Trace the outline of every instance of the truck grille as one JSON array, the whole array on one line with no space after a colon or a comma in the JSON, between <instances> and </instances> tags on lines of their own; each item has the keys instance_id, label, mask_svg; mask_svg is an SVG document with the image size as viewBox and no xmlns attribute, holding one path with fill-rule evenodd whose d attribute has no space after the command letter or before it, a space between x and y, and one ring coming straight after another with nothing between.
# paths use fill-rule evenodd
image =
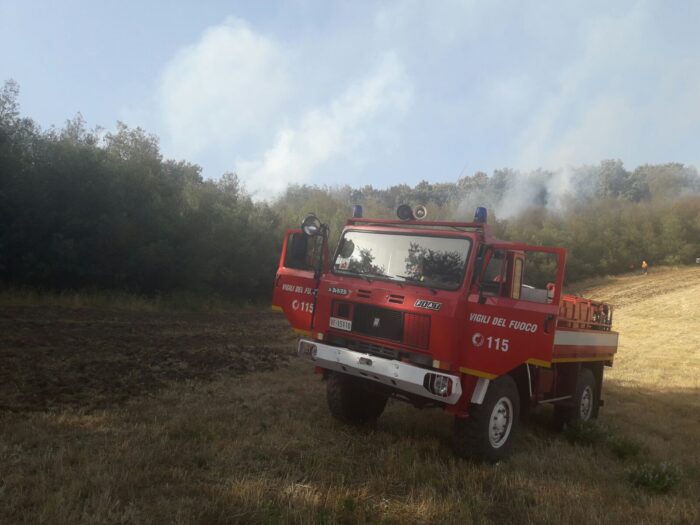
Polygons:
<instances>
[{"instance_id":1,"label":"truck grille","mask_svg":"<svg viewBox=\"0 0 700 525\"><path fill-rule=\"evenodd\" d=\"M336 300L332 304L332 316L352 321L352 332L396 342L409 346L422 349L427 349L429 345L431 326L431 319L429 315L407 312L403 312L375 306Z\"/></svg>"},{"instance_id":2,"label":"truck grille","mask_svg":"<svg viewBox=\"0 0 700 525\"><path fill-rule=\"evenodd\" d=\"M356 304L354 310L353 325L353 331L370 336L400 342L402 341L403 331L403 317L402 312L361 304Z\"/></svg>"},{"instance_id":3,"label":"truck grille","mask_svg":"<svg viewBox=\"0 0 700 525\"><path fill-rule=\"evenodd\" d=\"M429 344L430 330L430 317L425 315L410 313L406 313L404 316L404 323L403 340L404 344L420 348L428 348Z\"/></svg>"},{"instance_id":4,"label":"truck grille","mask_svg":"<svg viewBox=\"0 0 700 525\"><path fill-rule=\"evenodd\" d=\"M365 342L348 340L344 344L352 350L372 354L391 359L398 359L399 351L383 346Z\"/></svg>"}]
</instances>

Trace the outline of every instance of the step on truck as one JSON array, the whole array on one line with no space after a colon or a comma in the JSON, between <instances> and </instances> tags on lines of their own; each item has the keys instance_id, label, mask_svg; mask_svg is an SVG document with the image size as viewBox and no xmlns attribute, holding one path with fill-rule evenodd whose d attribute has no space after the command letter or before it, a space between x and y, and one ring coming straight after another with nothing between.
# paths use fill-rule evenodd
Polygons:
<instances>
[{"instance_id":1,"label":"step on truck","mask_svg":"<svg viewBox=\"0 0 700 525\"><path fill-rule=\"evenodd\" d=\"M473 222L425 221L426 208L401 205L395 220L363 218L361 206L354 207L333 254L329 248L329 228L312 214L305 218L300 229L286 231L273 292L273 309L282 312L299 335L298 354L311 362L325 382L330 413L347 424L371 424L381 415L390 397L411 403L418 408L439 407L454 415L453 445L456 454L495 462L510 454L520 419L538 404L551 403L556 426L595 419L602 404L603 367L612 366L619 337L611 328L613 313L611 305L562 293L567 252L563 248L538 246L498 240L492 234L484 208L477 208Z\"/></svg>"}]
</instances>

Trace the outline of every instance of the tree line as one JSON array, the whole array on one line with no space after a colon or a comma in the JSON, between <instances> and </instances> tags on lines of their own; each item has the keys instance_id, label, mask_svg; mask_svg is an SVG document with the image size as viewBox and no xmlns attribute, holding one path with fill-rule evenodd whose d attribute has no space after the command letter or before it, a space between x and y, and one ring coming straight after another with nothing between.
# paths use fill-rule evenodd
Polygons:
<instances>
[{"instance_id":1,"label":"tree line","mask_svg":"<svg viewBox=\"0 0 700 525\"><path fill-rule=\"evenodd\" d=\"M470 220L476 204L487 206L497 233L502 239L563 246L569 250L567 281L629 270L645 259L654 264L688 264L700 256L700 178L695 168L676 163L640 166L629 172L619 160L606 160L597 165L557 171L537 170L526 174L509 169L495 170L490 176L480 171L452 182L395 185L386 189L292 185L272 203L254 202L235 174L226 173L218 181L203 178L199 165L162 158L157 137L119 122L114 132L88 131L80 114L61 129L42 130L34 120L20 115L17 84L9 80L0 91L0 283L5 286L25 286L51 290L76 289L106 289L148 294L182 291L236 298L263 297L270 292L284 230L298 225L306 212L314 212L331 227L332 242L336 240L353 204L363 204L366 216L392 217L399 203L426 204L432 219Z\"/></svg>"},{"instance_id":2,"label":"tree line","mask_svg":"<svg viewBox=\"0 0 700 525\"><path fill-rule=\"evenodd\" d=\"M269 288L279 242L275 234L279 229L279 217L268 205L253 203L234 174L226 174L217 181L203 179L199 165L162 159L157 137L120 123L114 133L88 132L80 115L65 125L64 129L41 131L33 120L19 116L16 84L7 82L0 96L0 280L6 285L38 287L44 289L109 289L148 294L187 291L242 297L257 294Z\"/></svg>"}]
</instances>

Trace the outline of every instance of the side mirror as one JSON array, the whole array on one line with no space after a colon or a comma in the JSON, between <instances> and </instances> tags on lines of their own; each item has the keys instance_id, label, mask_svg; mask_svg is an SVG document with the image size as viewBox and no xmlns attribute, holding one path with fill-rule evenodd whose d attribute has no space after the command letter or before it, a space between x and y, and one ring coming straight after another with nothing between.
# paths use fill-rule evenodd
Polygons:
<instances>
[{"instance_id":1,"label":"side mirror","mask_svg":"<svg viewBox=\"0 0 700 525\"><path fill-rule=\"evenodd\" d=\"M316 248L314 254L313 268L314 270L314 276L318 281L323 271L324 254L327 246L328 234L329 229L327 225L321 223L320 219L313 214L308 214L302 222L301 227L304 235L307 239L317 237L321 238L320 247L317 241L315 244Z\"/></svg>"},{"instance_id":2,"label":"side mirror","mask_svg":"<svg viewBox=\"0 0 700 525\"><path fill-rule=\"evenodd\" d=\"M548 303L552 303L554 299L555 293L555 289L556 287L554 283L550 282L546 284L547 296L547 301Z\"/></svg>"},{"instance_id":3,"label":"side mirror","mask_svg":"<svg viewBox=\"0 0 700 525\"><path fill-rule=\"evenodd\" d=\"M301 233L294 233L290 235L285 261L284 263L285 267L303 270L308 270L310 269L307 258L307 254L309 247L309 237Z\"/></svg>"},{"instance_id":4,"label":"side mirror","mask_svg":"<svg viewBox=\"0 0 700 525\"><path fill-rule=\"evenodd\" d=\"M355 244L352 240L342 239L338 252L341 257L346 259L350 257L353 253L355 248Z\"/></svg>"}]
</instances>

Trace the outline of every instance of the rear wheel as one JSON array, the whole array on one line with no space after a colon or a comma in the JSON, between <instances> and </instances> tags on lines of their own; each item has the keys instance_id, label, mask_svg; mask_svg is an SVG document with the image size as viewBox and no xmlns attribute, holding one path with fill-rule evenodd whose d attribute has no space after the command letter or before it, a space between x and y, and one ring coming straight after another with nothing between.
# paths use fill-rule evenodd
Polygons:
<instances>
[{"instance_id":1,"label":"rear wheel","mask_svg":"<svg viewBox=\"0 0 700 525\"><path fill-rule=\"evenodd\" d=\"M486 461L495 462L505 458L510 455L517 430L520 406L518 390L515 382L511 376L507 375L498 378L490 384L482 405L471 404L469 419L456 418L454 430L454 448L455 454L461 457L475 457Z\"/></svg>"},{"instance_id":2,"label":"rear wheel","mask_svg":"<svg viewBox=\"0 0 700 525\"><path fill-rule=\"evenodd\" d=\"M337 419L346 423L360 425L373 422L383 413L388 399L388 395L375 391L365 380L334 372L329 372L327 379L327 400L331 414Z\"/></svg>"},{"instance_id":3,"label":"rear wheel","mask_svg":"<svg viewBox=\"0 0 700 525\"><path fill-rule=\"evenodd\" d=\"M554 410L555 427L562 428L565 424L569 424L589 421L597 417L597 412L598 396L595 379L591 370L587 368L581 368L578 375L575 393L569 405L555 405Z\"/></svg>"}]
</instances>

